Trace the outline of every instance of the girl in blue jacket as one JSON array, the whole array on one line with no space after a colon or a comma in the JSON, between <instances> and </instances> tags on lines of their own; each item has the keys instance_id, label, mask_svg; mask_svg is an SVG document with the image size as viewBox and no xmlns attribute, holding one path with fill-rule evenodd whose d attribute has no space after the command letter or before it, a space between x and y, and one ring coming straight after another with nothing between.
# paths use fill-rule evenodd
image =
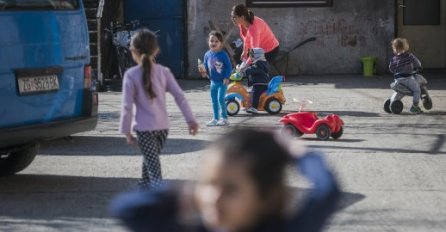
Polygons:
<instances>
[{"instance_id":1,"label":"girl in blue jacket","mask_svg":"<svg viewBox=\"0 0 446 232\"><path fill-rule=\"evenodd\" d=\"M210 93L212 102L213 110L213 119L206 124L208 126L225 126L229 125L228 118L225 101L225 95L227 90L227 86L229 83L229 79L232 69L231 61L227 53L223 49L223 35L220 33L215 31L211 31L208 38L208 44L210 49L205 53L204 58L204 62L206 73L202 74L205 78L207 76L210 80Z\"/></svg>"}]
</instances>

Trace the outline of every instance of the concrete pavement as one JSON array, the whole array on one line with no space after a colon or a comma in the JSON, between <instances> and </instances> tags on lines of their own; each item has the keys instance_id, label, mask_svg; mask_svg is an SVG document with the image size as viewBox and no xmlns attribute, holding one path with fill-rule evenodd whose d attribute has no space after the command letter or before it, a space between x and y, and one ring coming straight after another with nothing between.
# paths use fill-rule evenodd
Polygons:
<instances>
[{"instance_id":1,"label":"concrete pavement","mask_svg":"<svg viewBox=\"0 0 446 232\"><path fill-rule=\"evenodd\" d=\"M446 74L426 74L434 106L432 110L420 115L407 114L411 99L406 96L404 113L397 115L388 114L383 111L383 101L393 93L388 87L391 76L380 76L369 78L354 75L338 76L302 76L288 78L283 87L288 102L284 107L283 113L293 112L298 108L290 99L311 99L314 103L306 109L317 111L321 115L332 113L339 114L345 122L344 136L340 140L318 141L314 135L304 135L302 139L307 146L325 151L328 161L335 171L342 185L343 197L341 208L327 227L327 231L446 231L446 145ZM43 143L39 156L30 167L16 176L0 178L0 231L123 231L122 227L107 215L107 206L112 196L133 187L140 175L141 156L138 150L126 145L124 139L118 133L120 92L100 93L100 107L99 124L95 131L75 135L72 140L59 140ZM171 124L169 139L161 157L164 178L189 180L195 178L201 156L200 152L211 139L227 130L223 128L207 128L203 126L211 117L211 107L207 81L198 80L186 81L182 79L181 83L202 127L199 134L194 137L187 135L187 129L181 114L170 96L168 102ZM280 128L278 121L280 115L273 116L264 114L254 117L243 112L238 116L230 118L231 126L244 126ZM300 189L309 188L308 184L297 175L290 172L290 186Z\"/></svg>"}]
</instances>

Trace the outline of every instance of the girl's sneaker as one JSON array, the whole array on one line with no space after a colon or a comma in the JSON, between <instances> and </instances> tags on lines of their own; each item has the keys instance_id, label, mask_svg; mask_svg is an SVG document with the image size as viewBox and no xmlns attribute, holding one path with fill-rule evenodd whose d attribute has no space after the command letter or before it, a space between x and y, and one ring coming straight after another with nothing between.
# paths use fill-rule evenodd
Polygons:
<instances>
[{"instance_id":1,"label":"girl's sneaker","mask_svg":"<svg viewBox=\"0 0 446 232\"><path fill-rule=\"evenodd\" d=\"M210 127L215 126L219 125L218 124L218 121L215 119L213 119L207 123L206 122L206 126Z\"/></svg>"},{"instance_id":2,"label":"girl's sneaker","mask_svg":"<svg viewBox=\"0 0 446 232\"><path fill-rule=\"evenodd\" d=\"M228 119L220 119L217 123L218 126L228 126L229 124L229 123Z\"/></svg>"}]
</instances>

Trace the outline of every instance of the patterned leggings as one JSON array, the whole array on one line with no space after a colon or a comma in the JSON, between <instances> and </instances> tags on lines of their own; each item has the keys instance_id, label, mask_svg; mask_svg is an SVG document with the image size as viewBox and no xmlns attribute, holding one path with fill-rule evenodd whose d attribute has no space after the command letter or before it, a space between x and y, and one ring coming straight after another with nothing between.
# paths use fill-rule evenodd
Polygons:
<instances>
[{"instance_id":1,"label":"patterned leggings","mask_svg":"<svg viewBox=\"0 0 446 232\"><path fill-rule=\"evenodd\" d=\"M137 131L138 144L143 154L142 177L139 183L139 187L149 187L151 188L159 186L161 184L162 178L161 166L159 156L164 145L168 134L168 130L160 130L158 131Z\"/></svg>"}]
</instances>

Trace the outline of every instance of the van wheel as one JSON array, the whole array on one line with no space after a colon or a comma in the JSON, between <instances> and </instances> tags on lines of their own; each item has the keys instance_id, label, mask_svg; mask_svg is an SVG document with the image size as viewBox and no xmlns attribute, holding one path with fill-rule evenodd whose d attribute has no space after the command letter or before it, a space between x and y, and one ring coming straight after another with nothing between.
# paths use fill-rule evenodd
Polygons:
<instances>
[{"instance_id":1,"label":"van wheel","mask_svg":"<svg viewBox=\"0 0 446 232\"><path fill-rule=\"evenodd\" d=\"M31 144L25 145L22 147L18 148L15 150L4 153L0 153L0 176L12 175L23 170L31 164L39 150L40 144L38 143Z\"/></svg>"},{"instance_id":2,"label":"van wheel","mask_svg":"<svg viewBox=\"0 0 446 232\"><path fill-rule=\"evenodd\" d=\"M268 113L272 114L276 114L280 113L281 109L282 109L282 105L280 101L275 98L271 98L267 100L265 104L265 109Z\"/></svg>"}]
</instances>

